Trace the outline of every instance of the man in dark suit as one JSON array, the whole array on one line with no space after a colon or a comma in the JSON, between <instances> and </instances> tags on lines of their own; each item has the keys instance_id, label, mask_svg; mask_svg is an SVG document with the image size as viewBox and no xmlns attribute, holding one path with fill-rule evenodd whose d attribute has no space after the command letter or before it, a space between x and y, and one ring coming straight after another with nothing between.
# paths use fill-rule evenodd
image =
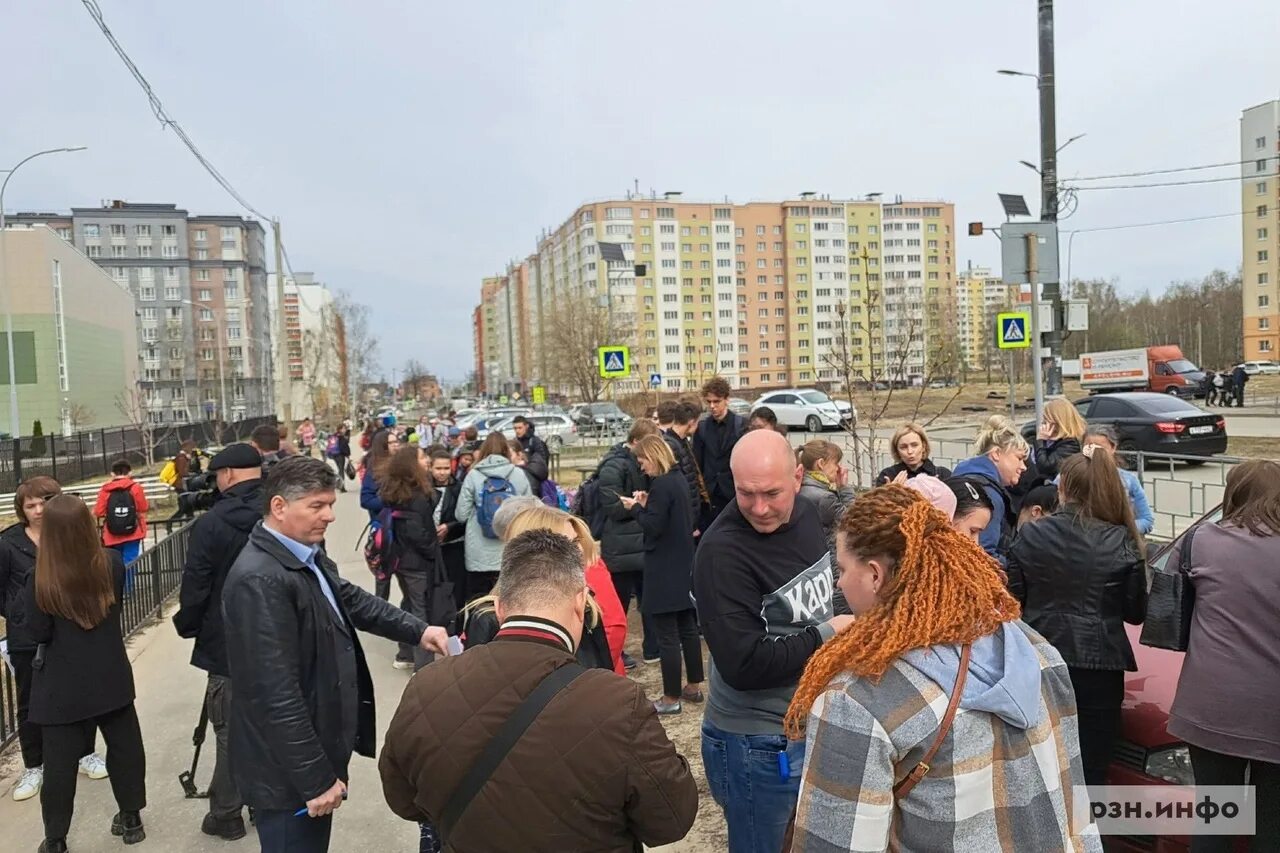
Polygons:
<instances>
[{"instance_id":1,"label":"man in dark suit","mask_svg":"<svg viewBox=\"0 0 1280 853\"><path fill-rule=\"evenodd\" d=\"M362 629L394 641L417 644L429 651L447 655L445 628L434 627L342 579L320 546L332 520L337 485L335 473L323 460L295 455L274 465L264 486L265 512L227 577L222 600L227 656L234 690L231 703L230 750L233 778L247 805L253 807L263 853L323 853L328 850L332 814L345 798L351 753L374 756L375 726L372 680L356 632ZM304 807L305 816L293 816Z\"/></svg>"},{"instance_id":2,"label":"man in dark suit","mask_svg":"<svg viewBox=\"0 0 1280 853\"><path fill-rule=\"evenodd\" d=\"M703 386L702 395L710 414L699 423L693 439L693 456L704 481L709 501L703 503L698 529L705 532L719 514L736 495L730 461L734 447L746 430L746 419L729 410L730 389L727 381L721 377L714 377Z\"/></svg>"}]
</instances>

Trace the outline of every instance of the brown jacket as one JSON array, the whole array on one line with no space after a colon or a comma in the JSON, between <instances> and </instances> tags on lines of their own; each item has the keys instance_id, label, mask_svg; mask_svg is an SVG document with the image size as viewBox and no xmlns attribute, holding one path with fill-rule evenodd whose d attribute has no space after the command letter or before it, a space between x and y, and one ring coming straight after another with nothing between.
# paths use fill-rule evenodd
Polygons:
<instances>
[{"instance_id":1,"label":"brown jacket","mask_svg":"<svg viewBox=\"0 0 1280 853\"><path fill-rule=\"evenodd\" d=\"M497 768L443 843L447 853L488 853L519 850L528 853L632 853L638 841L652 847L677 841L688 833L696 814L699 794L687 763L676 751L638 684L603 669L590 669L551 701ZM392 810L406 820L430 821L439 816L462 777L515 708L549 672L575 660L563 645L548 638L500 635L492 642L424 668L409 682L389 729L379 763L385 797Z\"/></svg>"}]
</instances>

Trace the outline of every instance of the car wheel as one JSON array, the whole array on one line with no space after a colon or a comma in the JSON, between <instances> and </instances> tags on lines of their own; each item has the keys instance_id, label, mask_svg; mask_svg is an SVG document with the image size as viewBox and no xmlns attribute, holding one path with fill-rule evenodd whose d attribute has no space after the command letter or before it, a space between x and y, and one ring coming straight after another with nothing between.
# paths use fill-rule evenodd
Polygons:
<instances>
[{"instance_id":1,"label":"car wheel","mask_svg":"<svg viewBox=\"0 0 1280 853\"><path fill-rule=\"evenodd\" d=\"M1166 393L1176 397L1180 397L1180 392L1178 386L1170 386L1166 389Z\"/></svg>"},{"instance_id":2,"label":"car wheel","mask_svg":"<svg viewBox=\"0 0 1280 853\"><path fill-rule=\"evenodd\" d=\"M822 423L820 418L816 415L809 415L805 422L806 430L811 433L818 433L822 431Z\"/></svg>"}]
</instances>

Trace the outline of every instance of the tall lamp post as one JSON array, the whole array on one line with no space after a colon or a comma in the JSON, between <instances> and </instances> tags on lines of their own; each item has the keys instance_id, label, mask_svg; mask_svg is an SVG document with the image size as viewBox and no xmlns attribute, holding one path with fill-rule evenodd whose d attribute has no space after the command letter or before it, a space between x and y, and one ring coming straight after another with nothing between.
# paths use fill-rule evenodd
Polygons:
<instances>
[{"instance_id":1,"label":"tall lamp post","mask_svg":"<svg viewBox=\"0 0 1280 853\"><path fill-rule=\"evenodd\" d=\"M20 435L19 424L18 397L17 392L10 289L7 277L0 289L3 300L2 308L5 318L5 325L7 344L10 421L10 433L15 439ZM0 186L0 260L0 275L5 272L8 257L3 255L3 243L6 225L4 210L4 194L10 178L26 163L38 157L50 154L72 152L85 150L86 146L76 146L43 150L27 156L10 169Z\"/></svg>"}]
</instances>

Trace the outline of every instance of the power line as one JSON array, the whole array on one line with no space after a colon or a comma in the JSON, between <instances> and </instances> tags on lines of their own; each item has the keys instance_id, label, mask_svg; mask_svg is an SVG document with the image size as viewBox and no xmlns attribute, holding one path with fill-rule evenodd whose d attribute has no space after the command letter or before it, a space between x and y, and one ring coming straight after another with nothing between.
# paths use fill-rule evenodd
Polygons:
<instances>
[{"instance_id":1,"label":"power line","mask_svg":"<svg viewBox=\"0 0 1280 853\"><path fill-rule=\"evenodd\" d=\"M1073 181L1089 181L1151 176L1212 169L1243 165L1273 159L1280 159L1280 155L1263 155L1265 156L1245 160L1163 169L1095 176L1077 177L1069 179Z\"/></svg>"},{"instance_id":2,"label":"power line","mask_svg":"<svg viewBox=\"0 0 1280 853\"><path fill-rule=\"evenodd\" d=\"M1159 221L1077 229L1061 232L1065 234L1098 232L1150 227L1237 217L1243 215L1244 211L1237 212Z\"/></svg>"},{"instance_id":3,"label":"power line","mask_svg":"<svg viewBox=\"0 0 1280 853\"><path fill-rule=\"evenodd\" d=\"M113 48L145 93L153 113L162 125L172 130L219 185L245 209L264 221L270 219L251 205L230 183L199 149L191 138L176 120L169 115L152 87L116 38L106 23L96 0L82 0L83 4Z\"/></svg>"},{"instance_id":4,"label":"power line","mask_svg":"<svg viewBox=\"0 0 1280 853\"><path fill-rule=\"evenodd\" d=\"M1229 176L1231 177L1210 178L1180 181L1172 181L1137 184L1125 184L1101 186L1094 186L1074 187L1078 191L1089 191L1156 188L1210 184L1228 182L1239 182L1253 179L1256 176ZM1257 177L1268 178L1266 174Z\"/></svg>"}]
</instances>

